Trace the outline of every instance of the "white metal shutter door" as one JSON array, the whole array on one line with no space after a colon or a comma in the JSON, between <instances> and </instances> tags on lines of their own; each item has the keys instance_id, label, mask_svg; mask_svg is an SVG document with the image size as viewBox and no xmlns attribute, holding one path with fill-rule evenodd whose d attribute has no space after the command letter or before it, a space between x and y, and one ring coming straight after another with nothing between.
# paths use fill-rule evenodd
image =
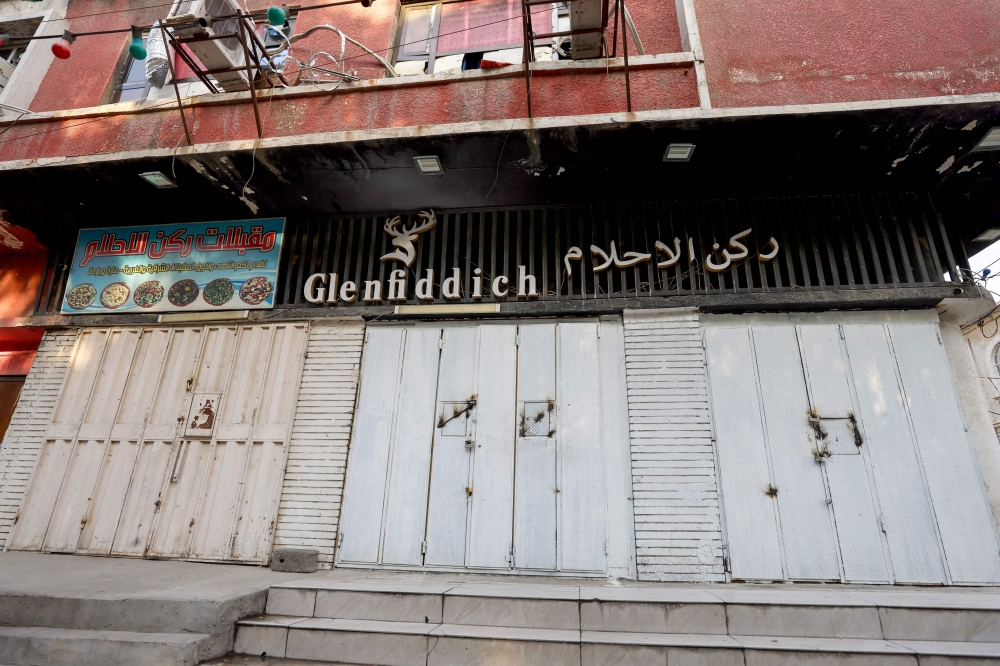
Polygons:
<instances>
[{"instance_id":1,"label":"white metal shutter door","mask_svg":"<svg viewBox=\"0 0 1000 666\"><path fill-rule=\"evenodd\" d=\"M129 374L99 479L88 512L86 524L81 534L78 551L99 554L108 554L111 550L116 533L122 520L123 510L141 447L141 435L152 406L171 334L170 329L148 329L143 331Z\"/></svg>"},{"instance_id":2,"label":"white metal shutter door","mask_svg":"<svg viewBox=\"0 0 1000 666\"><path fill-rule=\"evenodd\" d=\"M439 347L441 332L440 328L415 328L406 331L406 335L395 427L390 452L382 559L382 563L417 566L422 563L421 545L425 531L432 442L435 426L435 400L440 352Z\"/></svg>"},{"instance_id":3,"label":"white metal shutter door","mask_svg":"<svg viewBox=\"0 0 1000 666\"><path fill-rule=\"evenodd\" d=\"M628 401L625 382L625 353L623 320L619 317L603 317L600 322L599 348L602 439L604 455L605 483L606 524L608 547L607 563L609 576L628 578L636 578L634 519L631 502L633 495L631 481L631 453L629 435Z\"/></svg>"},{"instance_id":4,"label":"white metal shutter door","mask_svg":"<svg viewBox=\"0 0 1000 666\"><path fill-rule=\"evenodd\" d=\"M480 338L477 377L477 399L472 478L469 485L474 489L471 497L469 551L468 567L507 568L512 544L515 443L516 383L517 354L515 325L480 325L478 329Z\"/></svg>"},{"instance_id":5,"label":"white metal shutter door","mask_svg":"<svg viewBox=\"0 0 1000 666\"><path fill-rule=\"evenodd\" d=\"M43 545L43 551L72 552L76 550L85 522L90 500L93 495L104 459L112 429L141 332L136 329L111 329L98 376L91 394L86 411Z\"/></svg>"},{"instance_id":6,"label":"white metal shutter door","mask_svg":"<svg viewBox=\"0 0 1000 666\"><path fill-rule=\"evenodd\" d=\"M908 424L892 355L884 326L880 324L851 324L843 326L859 408L865 443L871 460L895 581L905 583L945 583L945 577L934 520Z\"/></svg>"},{"instance_id":7,"label":"white metal shutter door","mask_svg":"<svg viewBox=\"0 0 1000 666\"><path fill-rule=\"evenodd\" d=\"M606 570L604 520L604 482L601 434L600 381L598 354L598 323L559 323L557 330L558 403L560 476L559 480L560 508L558 545L560 570L583 571L602 571Z\"/></svg>"},{"instance_id":8,"label":"white metal shutter door","mask_svg":"<svg viewBox=\"0 0 1000 666\"><path fill-rule=\"evenodd\" d=\"M889 582L889 572L875 508L876 504L869 477L869 464L865 456L852 443L853 455L844 455L835 447L824 463L830 490L844 575L847 582ZM814 407L823 424L831 431L849 419L854 410L838 325L806 325L798 327ZM823 445L829 450L829 443L824 441Z\"/></svg>"},{"instance_id":9,"label":"white metal shutter door","mask_svg":"<svg viewBox=\"0 0 1000 666\"><path fill-rule=\"evenodd\" d=\"M555 324L520 326L517 374L517 439L515 483L514 538L515 568L556 570L557 480L556 442L560 435L556 410Z\"/></svg>"},{"instance_id":10,"label":"white metal shutter door","mask_svg":"<svg viewBox=\"0 0 1000 666\"><path fill-rule=\"evenodd\" d=\"M340 561L362 563L378 563L389 449L395 407L399 386L403 329L371 326L368 330L363 356L358 405L350 448L341 525L342 540L338 555Z\"/></svg>"},{"instance_id":11,"label":"white metal shutter door","mask_svg":"<svg viewBox=\"0 0 1000 666\"><path fill-rule=\"evenodd\" d=\"M106 342L109 336L109 330L94 329L80 332L69 371L51 422L46 431L44 443L32 477L29 489L24 498L7 546L10 550L37 550L41 548L69 463L75 441L88 404L89 398L100 368Z\"/></svg>"},{"instance_id":12,"label":"white metal shutter door","mask_svg":"<svg viewBox=\"0 0 1000 666\"><path fill-rule=\"evenodd\" d=\"M765 493L770 481L754 367L754 359L748 328L727 328L710 326L705 329L712 410L715 425L722 495L732 576L737 579L782 580L783 575L774 501Z\"/></svg>"},{"instance_id":13,"label":"white metal shutter door","mask_svg":"<svg viewBox=\"0 0 1000 666\"><path fill-rule=\"evenodd\" d=\"M211 439L189 439L183 434L189 414L186 408L183 413L179 443L173 447L170 468L164 490L160 496L156 520L148 551L150 555L162 557L186 557L191 551L191 536L197 526L199 511L206 489L207 474L214 455L223 455L225 448L214 453ZM188 398L193 398L193 392L223 394L230 375L238 336L238 327L208 327L204 336L201 353Z\"/></svg>"},{"instance_id":14,"label":"white metal shutter door","mask_svg":"<svg viewBox=\"0 0 1000 666\"><path fill-rule=\"evenodd\" d=\"M815 459L808 432L809 404L795 328L791 326L760 326L752 329L769 448L777 499L787 578L806 580L840 580L840 568L830 512L827 502L822 468Z\"/></svg>"},{"instance_id":15,"label":"white metal shutter door","mask_svg":"<svg viewBox=\"0 0 1000 666\"><path fill-rule=\"evenodd\" d=\"M949 365L939 338L938 324L892 324L889 328L912 422L952 580L957 583L1000 583L1000 562L994 522L984 493L979 471L966 435Z\"/></svg>"},{"instance_id":16,"label":"white metal shutter door","mask_svg":"<svg viewBox=\"0 0 1000 666\"><path fill-rule=\"evenodd\" d=\"M458 567L465 566L466 560L469 493L467 489L472 489L471 470L472 449L466 446L467 439L475 440L475 420L481 410L479 403L485 397L479 396L475 409L465 410L470 400L476 397L477 366L480 358L477 327L444 327L435 421L435 432L428 503L425 564L430 565Z\"/></svg>"},{"instance_id":17,"label":"white metal shutter door","mask_svg":"<svg viewBox=\"0 0 1000 666\"><path fill-rule=\"evenodd\" d=\"M229 555L232 559L264 563L269 560L292 417L296 406L300 379L308 334L308 327L304 324L274 325L270 352L267 361L267 369L250 439L249 460L239 490L239 508L233 532L232 547Z\"/></svg>"},{"instance_id":18,"label":"white metal shutter door","mask_svg":"<svg viewBox=\"0 0 1000 666\"><path fill-rule=\"evenodd\" d=\"M112 554L139 556L145 554L155 518L162 504L161 497L176 438L190 401L187 384L194 374L200 354L203 337L203 327L174 329L169 332L169 345L158 380L150 382L156 389L144 428L121 516L112 547Z\"/></svg>"}]
</instances>

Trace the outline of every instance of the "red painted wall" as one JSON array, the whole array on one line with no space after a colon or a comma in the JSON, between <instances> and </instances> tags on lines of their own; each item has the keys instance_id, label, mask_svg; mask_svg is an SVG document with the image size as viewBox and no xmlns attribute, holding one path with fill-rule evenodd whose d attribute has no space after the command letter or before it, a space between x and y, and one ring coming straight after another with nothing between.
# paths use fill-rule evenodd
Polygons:
<instances>
[{"instance_id":1,"label":"red painted wall","mask_svg":"<svg viewBox=\"0 0 1000 666\"><path fill-rule=\"evenodd\" d=\"M734 107L779 105L930 96L1000 91L1000 3L990 0L694 0L703 45L712 106Z\"/></svg>"},{"instance_id":2,"label":"red painted wall","mask_svg":"<svg viewBox=\"0 0 1000 666\"><path fill-rule=\"evenodd\" d=\"M117 66L130 38L128 34L81 37L72 45L72 58L53 62L31 105L32 110L46 111L98 106L104 93L115 81ZM386 58L393 36L393 22L397 7L396 0L377 0L370 8L354 5L300 12L294 31L301 33L316 25L332 24ZM77 32L126 28L133 24L145 26L166 15L167 8L158 3L151 9L143 0L70 0L67 12L71 30ZM632 0L628 5L647 54L680 52L679 26L673 4L651 0ZM322 31L296 43L291 53L299 59L305 59L313 52L323 50L339 56L341 39L332 32ZM358 69L361 78L379 78L383 71L375 59L349 43L346 52L348 69ZM250 9L265 8L269 2L258 0L247 3ZM321 4L320 0L310 0L301 5Z\"/></svg>"},{"instance_id":3,"label":"red painted wall","mask_svg":"<svg viewBox=\"0 0 1000 666\"><path fill-rule=\"evenodd\" d=\"M42 252L22 253L21 252L0 254L0 319L4 318L29 316L33 314L35 302L46 264L46 254ZM0 342L5 341L5 336L0 333Z\"/></svg>"},{"instance_id":4,"label":"red painted wall","mask_svg":"<svg viewBox=\"0 0 1000 666\"><path fill-rule=\"evenodd\" d=\"M308 97L265 101L260 105L265 137L290 136L321 132L492 120L527 116L524 79L518 76L380 89L374 88ZM185 136L177 110L16 125L0 140L0 161L52 156L93 154L176 146ZM556 116L624 111L626 107L624 77L621 71L608 73L600 71L567 75L535 74L532 86L532 103L534 116ZM634 70L631 76L633 110L693 107L699 105L694 74L689 67ZM257 138L252 107L248 101L243 103L189 108L186 112L194 143L202 143ZM86 123L85 129L71 129L79 123Z\"/></svg>"}]
</instances>

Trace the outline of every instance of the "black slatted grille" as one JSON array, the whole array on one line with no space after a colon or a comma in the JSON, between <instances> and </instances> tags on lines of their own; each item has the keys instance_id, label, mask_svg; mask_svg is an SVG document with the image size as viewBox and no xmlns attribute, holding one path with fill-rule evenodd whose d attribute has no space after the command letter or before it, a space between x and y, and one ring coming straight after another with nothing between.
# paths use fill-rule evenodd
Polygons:
<instances>
[{"instance_id":1,"label":"black slatted grille","mask_svg":"<svg viewBox=\"0 0 1000 666\"><path fill-rule=\"evenodd\" d=\"M515 292L519 265L536 278L539 301L552 300L765 292L787 290L861 289L933 285L946 282L944 274L957 275L956 258L964 256L959 248L953 248L941 219L926 192L801 197L694 200L607 206L558 206L437 211L438 224L415 241L416 259L407 272L407 299L414 302L415 281L434 269L435 296L440 300L440 284L456 267L461 269L462 302L471 302L473 269L482 269L484 302L497 301L488 288L494 277L504 274ZM395 249L383 228L387 215L289 221L284 249L278 306L309 306L303 295L304 282L312 273L337 273L341 282L353 281L362 294L365 281L381 280L385 298L390 271L405 266L397 261L382 262L379 258ZM730 237L747 229L753 232L741 241L749 248L749 257L718 273L707 270L705 258L711 253L713 262L724 261L711 245L727 248ZM652 259L627 268L613 268L597 273L593 270L602 260L591 253L592 244L610 254L612 240L620 258L627 252L650 253ZM654 263L667 259L654 248L657 239L673 250L675 237L681 240L682 259L669 268L659 269ZM568 273L564 257L571 246L582 249L583 259L571 262L572 276ZM759 261L758 252L768 252L772 236L778 243L778 255L771 261ZM688 238L692 239L697 261L689 263ZM417 222L416 212L401 216L404 225Z\"/></svg>"}]
</instances>

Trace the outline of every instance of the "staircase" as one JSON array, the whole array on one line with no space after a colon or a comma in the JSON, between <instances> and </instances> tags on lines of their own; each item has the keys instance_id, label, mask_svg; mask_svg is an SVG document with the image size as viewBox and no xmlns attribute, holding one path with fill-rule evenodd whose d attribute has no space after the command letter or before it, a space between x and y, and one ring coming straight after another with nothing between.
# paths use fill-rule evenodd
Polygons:
<instances>
[{"instance_id":1,"label":"staircase","mask_svg":"<svg viewBox=\"0 0 1000 666\"><path fill-rule=\"evenodd\" d=\"M302 579L300 575L275 573L255 567L27 553L0 553L0 665L43 666L56 664L190 666L231 651L237 619L264 611L269 585Z\"/></svg>"},{"instance_id":2,"label":"staircase","mask_svg":"<svg viewBox=\"0 0 1000 666\"><path fill-rule=\"evenodd\" d=\"M691 664L731 665L870 664L926 666L1000 664L1000 590L986 589L819 586L722 586L525 584L495 581L437 582L431 577L425 580L316 578L271 586L265 614L238 621L235 652L271 663L271 659L399 666L486 664L520 665Z\"/></svg>"}]
</instances>

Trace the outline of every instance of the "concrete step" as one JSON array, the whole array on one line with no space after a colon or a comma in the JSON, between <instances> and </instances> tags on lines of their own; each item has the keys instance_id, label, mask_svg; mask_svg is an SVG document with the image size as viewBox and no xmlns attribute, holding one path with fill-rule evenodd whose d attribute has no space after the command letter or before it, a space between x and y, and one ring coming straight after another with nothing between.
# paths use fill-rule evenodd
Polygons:
<instances>
[{"instance_id":1,"label":"concrete step","mask_svg":"<svg viewBox=\"0 0 1000 666\"><path fill-rule=\"evenodd\" d=\"M799 589L649 586L581 586L482 582L460 583L384 579L364 580L310 579L271 586L265 611L271 615L352 620L586 631L713 635L778 636L783 637L1000 643L1000 594L983 592L911 590L895 591L885 588Z\"/></svg>"},{"instance_id":2,"label":"concrete step","mask_svg":"<svg viewBox=\"0 0 1000 666\"><path fill-rule=\"evenodd\" d=\"M899 641L847 638L815 638L679 633L610 632L508 627L275 616L263 615L238 622L235 653L249 657L394 666L460 666L468 664L558 665L595 666L609 664L710 664L722 666L791 665L807 662L847 666L880 664L905 666L959 664L964 666L1000 662L1000 643L972 642Z\"/></svg>"},{"instance_id":3,"label":"concrete step","mask_svg":"<svg viewBox=\"0 0 1000 666\"><path fill-rule=\"evenodd\" d=\"M114 665L155 664L159 666L192 666L217 653L216 639L209 635L196 633L161 633L90 630L28 626L0 626L0 663L21 666L47 666L51 664L75 664Z\"/></svg>"}]
</instances>

